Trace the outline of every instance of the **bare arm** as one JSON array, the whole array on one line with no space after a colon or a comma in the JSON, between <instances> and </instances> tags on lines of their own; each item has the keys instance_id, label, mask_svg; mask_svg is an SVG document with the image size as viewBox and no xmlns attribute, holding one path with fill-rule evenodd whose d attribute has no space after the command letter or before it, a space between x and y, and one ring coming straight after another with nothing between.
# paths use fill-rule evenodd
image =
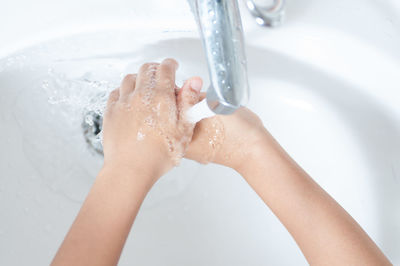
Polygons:
<instances>
[{"instance_id":1,"label":"bare arm","mask_svg":"<svg viewBox=\"0 0 400 266\"><path fill-rule=\"evenodd\" d=\"M204 161L204 151L211 134L204 134L213 128L213 124L219 123L223 129L223 136L217 137L222 140L219 145L209 146L207 153L214 154L210 161L230 167L239 172L279 219L292 235L308 261L311 265L392 265L376 245L349 214L298 166L273 138L264 127L258 117L246 108L242 108L231 116L220 116L201 121L197 126L187 156L198 161Z\"/></svg>"},{"instance_id":2,"label":"bare arm","mask_svg":"<svg viewBox=\"0 0 400 266\"><path fill-rule=\"evenodd\" d=\"M75 221L53 261L52 265L116 265L133 222L136 216L140 206L151 186L147 181L149 176L156 177L156 173L146 173L138 171L131 167L127 168L116 166L105 166L99 174Z\"/></svg>"},{"instance_id":3,"label":"bare arm","mask_svg":"<svg viewBox=\"0 0 400 266\"><path fill-rule=\"evenodd\" d=\"M273 138L267 133L263 141L246 164L237 169L250 185L280 220L294 238L308 261L312 265L392 265L376 245L350 215L292 160Z\"/></svg>"}]
</instances>

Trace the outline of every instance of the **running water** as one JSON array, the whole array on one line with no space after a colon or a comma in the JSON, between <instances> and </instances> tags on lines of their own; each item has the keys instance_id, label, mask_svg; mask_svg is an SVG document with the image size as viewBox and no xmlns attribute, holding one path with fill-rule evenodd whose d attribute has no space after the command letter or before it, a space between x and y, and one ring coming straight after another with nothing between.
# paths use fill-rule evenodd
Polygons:
<instances>
[{"instance_id":1,"label":"running water","mask_svg":"<svg viewBox=\"0 0 400 266\"><path fill-rule=\"evenodd\" d=\"M187 118L190 122L195 124L203 119L215 116L215 113L212 112L208 106L207 101L206 99L202 100L202 101L195 105L187 111L187 115L186 113Z\"/></svg>"}]
</instances>

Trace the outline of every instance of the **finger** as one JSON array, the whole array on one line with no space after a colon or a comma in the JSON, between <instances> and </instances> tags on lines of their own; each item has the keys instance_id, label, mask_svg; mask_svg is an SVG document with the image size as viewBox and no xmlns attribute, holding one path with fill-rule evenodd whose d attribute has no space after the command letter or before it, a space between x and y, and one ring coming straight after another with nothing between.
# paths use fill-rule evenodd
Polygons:
<instances>
[{"instance_id":1,"label":"finger","mask_svg":"<svg viewBox=\"0 0 400 266\"><path fill-rule=\"evenodd\" d=\"M158 89L159 89L164 92L171 97L175 95L175 77L176 71L178 67L178 64L176 60L169 58L164 60L161 64L159 68L158 75Z\"/></svg>"},{"instance_id":2,"label":"finger","mask_svg":"<svg viewBox=\"0 0 400 266\"><path fill-rule=\"evenodd\" d=\"M199 102L201 87L202 89L202 79L199 77L193 77L185 82L184 86L183 86L178 95L177 101L180 114L184 115L183 114L194 105Z\"/></svg>"},{"instance_id":3,"label":"finger","mask_svg":"<svg viewBox=\"0 0 400 266\"><path fill-rule=\"evenodd\" d=\"M110 93L107 103L107 109L108 109L119 100L120 92L119 93L119 88L118 88L114 90Z\"/></svg>"},{"instance_id":4,"label":"finger","mask_svg":"<svg viewBox=\"0 0 400 266\"><path fill-rule=\"evenodd\" d=\"M206 92L200 92L199 95L198 103L205 99L206 97ZM178 96L181 91L181 88L177 87L175 89L175 94L177 98L181 96ZM179 100L178 101L179 103Z\"/></svg>"},{"instance_id":5,"label":"finger","mask_svg":"<svg viewBox=\"0 0 400 266\"><path fill-rule=\"evenodd\" d=\"M120 99L123 100L127 99L133 92L135 88L136 83L136 79L137 75L135 74L129 74L127 75L126 75L121 84L120 91Z\"/></svg>"},{"instance_id":6,"label":"finger","mask_svg":"<svg viewBox=\"0 0 400 266\"><path fill-rule=\"evenodd\" d=\"M136 78L136 86L135 93L138 92L150 89L150 88L154 88L156 83L156 74L158 70L160 64L158 63L145 63L147 64L143 64L139 70L139 71Z\"/></svg>"},{"instance_id":7,"label":"finger","mask_svg":"<svg viewBox=\"0 0 400 266\"><path fill-rule=\"evenodd\" d=\"M200 102L206 98L206 93L205 92L201 92L199 95L199 99L198 102Z\"/></svg>"}]
</instances>

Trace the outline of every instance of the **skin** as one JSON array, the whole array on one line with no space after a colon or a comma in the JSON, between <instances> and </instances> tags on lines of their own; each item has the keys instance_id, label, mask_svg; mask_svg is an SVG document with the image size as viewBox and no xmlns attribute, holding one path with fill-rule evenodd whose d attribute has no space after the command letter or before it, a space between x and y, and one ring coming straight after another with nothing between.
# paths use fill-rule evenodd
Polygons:
<instances>
[{"instance_id":1,"label":"skin","mask_svg":"<svg viewBox=\"0 0 400 266\"><path fill-rule=\"evenodd\" d=\"M174 59L166 59L161 64L151 63L143 65L137 75L129 75L123 80L121 87L111 93L104 118L103 127L104 165L71 228L53 260L52 265L116 265L135 218L146 195L157 180L177 163L184 153L186 158L202 162L211 162L230 167L239 172L290 232L311 265L391 265L391 263L351 216L298 166L266 130L258 117L248 109L242 108L229 116L217 116L200 121L195 127L185 120L185 111L205 97L199 92L202 85L201 79L196 77L189 79L182 88L175 87L175 72L178 65ZM152 123L146 122L150 116ZM171 146L171 141L179 143ZM151 90L150 102L148 95Z\"/></svg>"}]
</instances>

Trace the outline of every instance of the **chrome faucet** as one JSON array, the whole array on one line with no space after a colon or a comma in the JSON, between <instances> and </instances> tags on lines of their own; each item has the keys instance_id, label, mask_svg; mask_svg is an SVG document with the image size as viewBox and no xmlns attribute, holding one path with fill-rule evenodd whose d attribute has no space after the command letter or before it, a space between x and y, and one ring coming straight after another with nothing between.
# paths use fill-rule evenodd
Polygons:
<instances>
[{"instance_id":1,"label":"chrome faucet","mask_svg":"<svg viewBox=\"0 0 400 266\"><path fill-rule=\"evenodd\" d=\"M249 96L249 89L247 73L247 65L244 47L243 31L240 16L237 0L189 0L198 23L203 44L206 54L211 84L207 92L207 101L208 105L213 112L217 114L230 114L240 107L247 103ZM270 0L272 5L265 7L261 7L251 0L245 0L245 4L259 25L266 26L276 26L282 22L284 7L284 0Z\"/></svg>"}]
</instances>

